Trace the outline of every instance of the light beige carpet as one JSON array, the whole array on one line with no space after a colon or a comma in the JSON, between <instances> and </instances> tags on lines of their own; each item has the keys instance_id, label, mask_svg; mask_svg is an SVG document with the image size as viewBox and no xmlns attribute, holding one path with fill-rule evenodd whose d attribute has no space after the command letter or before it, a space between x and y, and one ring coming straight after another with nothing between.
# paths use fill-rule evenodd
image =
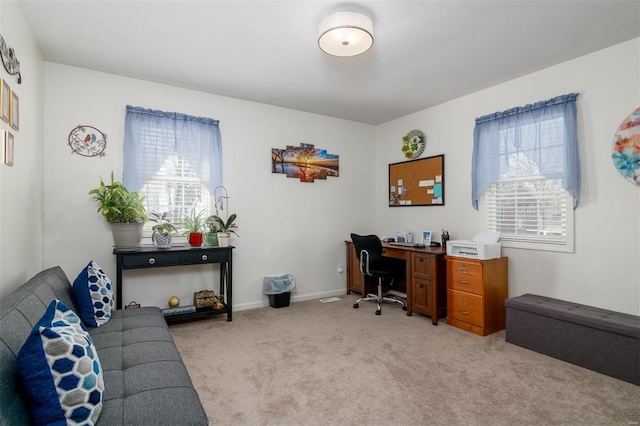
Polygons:
<instances>
[{"instance_id":1,"label":"light beige carpet","mask_svg":"<svg viewBox=\"0 0 640 426\"><path fill-rule=\"evenodd\" d=\"M358 295L345 295L337 302L323 304L318 301L297 302L278 310L270 307L234 313L232 323L222 317L174 325L170 329L212 424L231 425L621 425L637 425L640 420L640 387L506 343L503 331L486 337L480 337L447 325L443 319L434 327L428 317L418 314L408 317L398 306L384 305L381 317L374 315L375 305L364 302L358 310L351 307Z\"/></svg>"}]
</instances>

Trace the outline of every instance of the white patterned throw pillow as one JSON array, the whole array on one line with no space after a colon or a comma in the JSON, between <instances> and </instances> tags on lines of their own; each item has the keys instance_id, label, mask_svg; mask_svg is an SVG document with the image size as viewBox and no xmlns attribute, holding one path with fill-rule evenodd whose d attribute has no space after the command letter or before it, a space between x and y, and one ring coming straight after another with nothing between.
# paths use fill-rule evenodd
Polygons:
<instances>
[{"instance_id":1,"label":"white patterned throw pillow","mask_svg":"<svg viewBox=\"0 0 640 426\"><path fill-rule=\"evenodd\" d=\"M104 386L103 374L99 359L91 337L84 328L79 317L59 300L54 300L34 328L19 352L17 360L18 377L27 399L32 422L37 425L93 425L97 421L102 409Z\"/></svg>"},{"instance_id":2,"label":"white patterned throw pillow","mask_svg":"<svg viewBox=\"0 0 640 426\"><path fill-rule=\"evenodd\" d=\"M79 273L73 284L73 292L79 315L85 323L90 326L97 327L108 322L111 317L114 308L113 291L111 281L96 262L90 261L88 265Z\"/></svg>"}]
</instances>

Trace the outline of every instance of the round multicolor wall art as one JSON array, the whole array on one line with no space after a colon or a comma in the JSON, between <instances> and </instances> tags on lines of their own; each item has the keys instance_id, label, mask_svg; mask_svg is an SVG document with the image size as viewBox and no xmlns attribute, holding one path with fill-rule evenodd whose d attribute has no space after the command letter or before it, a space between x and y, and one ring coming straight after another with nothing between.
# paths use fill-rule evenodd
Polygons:
<instances>
[{"instance_id":1,"label":"round multicolor wall art","mask_svg":"<svg viewBox=\"0 0 640 426\"><path fill-rule=\"evenodd\" d=\"M620 125L615 133L612 151L612 157L615 167L624 178L635 185L640 186L640 107L632 112Z\"/></svg>"}]
</instances>

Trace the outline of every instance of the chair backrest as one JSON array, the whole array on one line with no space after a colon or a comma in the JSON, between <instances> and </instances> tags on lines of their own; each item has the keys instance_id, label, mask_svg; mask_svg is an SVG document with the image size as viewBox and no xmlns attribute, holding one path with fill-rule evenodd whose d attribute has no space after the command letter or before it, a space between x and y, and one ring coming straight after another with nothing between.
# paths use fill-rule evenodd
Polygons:
<instances>
[{"instance_id":1,"label":"chair backrest","mask_svg":"<svg viewBox=\"0 0 640 426\"><path fill-rule=\"evenodd\" d=\"M366 266L374 265L383 259L383 248L380 240L377 235L368 235L364 236L351 233L351 239L354 245L356 255L361 265L361 269L363 273L367 274L369 271L362 269L363 265L364 267L361 257L361 253L364 249L368 256L368 262L363 262Z\"/></svg>"}]
</instances>

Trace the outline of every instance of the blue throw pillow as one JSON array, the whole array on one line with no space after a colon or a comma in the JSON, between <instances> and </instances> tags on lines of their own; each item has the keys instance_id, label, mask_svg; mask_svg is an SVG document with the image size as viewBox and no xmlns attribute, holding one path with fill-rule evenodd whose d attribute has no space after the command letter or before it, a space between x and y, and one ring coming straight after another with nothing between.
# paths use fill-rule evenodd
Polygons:
<instances>
[{"instance_id":1,"label":"blue throw pillow","mask_svg":"<svg viewBox=\"0 0 640 426\"><path fill-rule=\"evenodd\" d=\"M99 359L91 337L84 328L79 317L59 300L54 300L50 304L46 312L35 326L19 352L17 359L17 369L19 381L27 399L32 421L37 425L94 425L102 410L104 386L103 374Z\"/></svg>"},{"instance_id":2,"label":"blue throw pillow","mask_svg":"<svg viewBox=\"0 0 640 426\"><path fill-rule=\"evenodd\" d=\"M92 260L78 275L73 284L73 292L79 315L86 324L94 327L98 327L103 324L107 323L111 317L114 305L112 285L110 280L99 266Z\"/></svg>"}]
</instances>

